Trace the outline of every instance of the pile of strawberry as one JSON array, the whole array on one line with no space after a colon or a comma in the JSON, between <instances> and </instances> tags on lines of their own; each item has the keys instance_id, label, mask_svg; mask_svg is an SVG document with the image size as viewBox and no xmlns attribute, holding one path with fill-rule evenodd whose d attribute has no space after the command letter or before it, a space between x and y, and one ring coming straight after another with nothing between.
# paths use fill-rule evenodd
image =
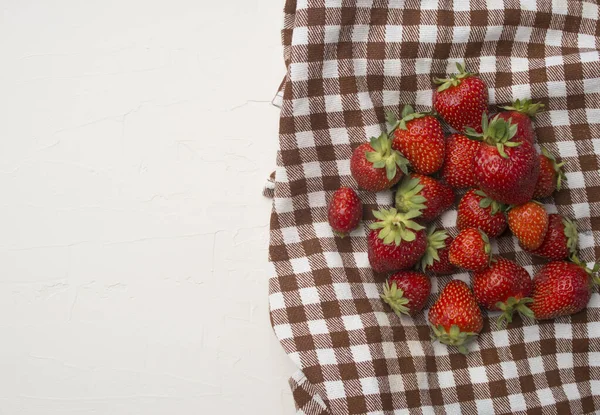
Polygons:
<instances>
[{"instance_id":1,"label":"pile of strawberry","mask_svg":"<svg viewBox=\"0 0 600 415\"><path fill-rule=\"evenodd\" d=\"M393 273L384 284L381 298L398 314L414 315L422 310L430 294L431 282L426 273L448 275L461 269L472 271L471 288L463 281L453 280L444 287L427 315L433 332L432 338L466 353L468 342L476 337L483 327L482 309L501 312L498 322L499 328L511 322L515 313L534 319L550 319L579 312L587 306L594 285L600 282L594 274L599 268L589 269L577 258L577 228L572 220L557 214L548 214L542 204L534 200L547 197L560 188L565 177L560 164L545 148L537 154L532 118L544 105L527 100L517 101L494 115L489 113L487 85L479 78L457 63L458 72L447 79L433 79L438 86L433 93L434 113L417 113L407 104L399 117L387 113L388 131L356 148L351 159L351 172L360 188L374 193L395 187L395 207L373 211L376 221L369 226L368 257L373 270L378 273ZM329 204L329 223L340 238L358 227L363 214L362 204L355 190L345 187L335 192ZM508 227L524 250L550 261L532 279L526 269L511 260L492 254L489 238L498 237ZM460 232L454 238L445 230L425 227L443 212L453 206L457 189L468 189L458 203L457 226ZM445 138L440 118L456 132Z\"/></svg>"}]
</instances>

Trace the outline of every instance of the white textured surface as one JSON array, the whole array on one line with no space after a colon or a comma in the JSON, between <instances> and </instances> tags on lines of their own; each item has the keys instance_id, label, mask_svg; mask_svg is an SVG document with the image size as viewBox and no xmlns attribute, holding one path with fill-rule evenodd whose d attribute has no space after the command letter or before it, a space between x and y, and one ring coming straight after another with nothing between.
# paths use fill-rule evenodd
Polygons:
<instances>
[{"instance_id":1,"label":"white textured surface","mask_svg":"<svg viewBox=\"0 0 600 415\"><path fill-rule=\"evenodd\" d=\"M294 369L273 336L268 319L266 264L270 202L261 196L263 182L275 163L278 111L269 104L284 73L279 40L282 2L117 0L87 1L0 0L0 333L0 414L293 414L293 404L286 380Z\"/></svg>"}]
</instances>

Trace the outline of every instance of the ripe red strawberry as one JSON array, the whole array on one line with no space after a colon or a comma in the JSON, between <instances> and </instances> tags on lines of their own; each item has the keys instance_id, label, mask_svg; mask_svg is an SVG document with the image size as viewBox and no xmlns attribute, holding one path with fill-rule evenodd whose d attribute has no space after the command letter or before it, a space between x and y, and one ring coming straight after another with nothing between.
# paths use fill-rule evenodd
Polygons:
<instances>
[{"instance_id":1,"label":"ripe red strawberry","mask_svg":"<svg viewBox=\"0 0 600 415\"><path fill-rule=\"evenodd\" d=\"M444 161L445 146L444 143L444 136L441 124L434 116L421 113L415 113L413 108L407 104L402 111L402 119L398 120L392 112L387 114L387 120L391 127L393 137L392 148L397 150L407 158L415 172L429 175L434 173L440 169Z\"/></svg>"},{"instance_id":2,"label":"ripe red strawberry","mask_svg":"<svg viewBox=\"0 0 600 415\"><path fill-rule=\"evenodd\" d=\"M350 171L360 187L366 190L374 192L385 190L396 184L407 171L407 167L408 161L398 152L391 148L391 141L385 133L376 138L372 138L370 142L361 145L355 149L350 162Z\"/></svg>"},{"instance_id":3,"label":"ripe red strawberry","mask_svg":"<svg viewBox=\"0 0 600 415\"><path fill-rule=\"evenodd\" d=\"M536 202L532 201L512 208L508 213L508 224L511 231L517 238L521 246L527 250L534 250L538 248L542 245L548 229L549 221L548 215L543 206Z\"/></svg>"},{"instance_id":4,"label":"ripe red strawberry","mask_svg":"<svg viewBox=\"0 0 600 415\"><path fill-rule=\"evenodd\" d=\"M456 63L459 73L453 75L447 79L434 79L434 82L440 86L434 91L433 100L433 107L451 127L460 132L464 132L466 127L470 127L480 132L482 116L488 114L488 90L486 84L477 76L466 71L464 66L458 63Z\"/></svg>"},{"instance_id":5,"label":"ripe red strawberry","mask_svg":"<svg viewBox=\"0 0 600 415\"><path fill-rule=\"evenodd\" d=\"M448 255L449 251L449 247L453 240L446 230L436 230L433 226L428 230L427 239L427 249L421 260L420 266L423 271L428 271L443 275L455 273L456 267L450 263Z\"/></svg>"},{"instance_id":6,"label":"ripe red strawberry","mask_svg":"<svg viewBox=\"0 0 600 415\"><path fill-rule=\"evenodd\" d=\"M463 354L468 354L467 345L483 329L483 318L479 307L472 292L464 281L457 280L451 280L444 288L436 301L429 311L428 317L433 331L432 339L437 340L444 344L458 347L458 351Z\"/></svg>"},{"instance_id":7,"label":"ripe red strawberry","mask_svg":"<svg viewBox=\"0 0 600 415\"><path fill-rule=\"evenodd\" d=\"M508 323L512 322L512 316L515 311L523 316L533 318L533 312L526 306L533 301L530 297L532 290L532 282L529 273L522 267L513 261L500 257L496 257L496 261L492 263L490 267L482 271L474 273L473 278L473 290L476 298L479 305L489 310L495 311L500 310L503 312L498 321L498 327L501 327L505 322Z\"/></svg>"},{"instance_id":8,"label":"ripe red strawberry","mask_svg":"<svg viewBox=\"0 0 600 415\"><path fill-rule=\"evenodd\" d=\"M414 271L401 271L390 276L387 282L383 284L383 293L381 297L392 309L399 317L401 314L414 315L423 309L431 290L431 283L428 277L422 273Z\"/></svg>"},{"instance_id":9,"label":"ripe red strawberry","mask_svg":"<svg viewBox=\"0 0 600 415\"><path fill-rule=\"evenodd\" d=\"M503 233L507 226L505 210L505 206L487 197L485 193L479 190L470 189L463 197L459 203L457 215L457 226L460 231L469 228L477 228L483 231L490 237L495 237Z\"/></svg>"},{"instance_id":10,"label":"ripe red strawberry","mask_svg":"<svg viewBox=\"0 0 600 415\"><path fill-rule=\"evenodd\" d=\"M531 307L536 319L551 319L562 316L574 314L584 309L589 301L594 284L600 284L600 279L592 277L592 273L598 272L598 264L591 270L581 264L563 261L557 261L546 264L534 277L533 302Z\"/></svg>"},{"instance_id":11,"label":"ripe red strawberry","mask_svg":"<svg viewBox=\"0 0 600 415\"><path fill-rule=\"evenodd\" d=\"M423 226L412 220L421 214L417 210L405 213L399 213L393 208L388 210L384 209L372 212L378 220L370 225L371 231L368 236L368 258L373 269L377 272L387 272L410 268L415 265L425 252L427 244L425 231Z\"/></svg>"},{"instance_id":12,"label":"ripe red strawberry","mask_svg":"<svg viewBox=\"0 0 600 415\"><path fill-rule=\"evenodd\" d=\"M489 266L492 258L491 253L491 248L488 237L484 232L474 228L468 228L460 232L451 243L449 250L449 259L451 263L458 267L473 271L481 271Z\"/></svg>"},{"instance_id":13,"label":"ripe red strawberry","mask_svg":"<svg viewBox=\"0 0 600 415\"><path fill-rule=\"evenodd\" d=\"M362 203L355 191L346 187L340 187L333 195L329 203L328 214L328 220L334 232L338 236L343 237L357 227L362 217Z\"/></svg>"},{"instance_id":14,"label":"ripe red strawberry","mask_svg":"<svg viewBox=\"0 0 600 415\"><path fill-rule=\"evenodd\" d=\"M529 252L552 261L556 261L566 259L576 253L578 241L578 234L576 224L572 221L557 214L550 214L548 220L548 229L543 242L539 248Z\"/></svg>"},{"instance_id":15,"label":"ripe red strawberry","mask_svg":"<svg viewBox=\"0 0 600 415\"><path fill-rule=\"evenodd\" d=\"M395 205L398 210L402 212L407 212L413 210L419 210L423 214L418 218L425 222L431 221L437 217L443 212L451 207L454 203L455 196L451 187L428 176L415 173L405 176L396 193L395 200Z\"/></svg>"},{"instance_id":16,"label":"ripe red strawberry","mask_svg":"<svg viewBox=\"0 0 600 415\"><path fill-rule=\"evenodd\" d=\"M507 204L518 205L531 200L539 173L539 163L534 146L524 138L516 135L518 126L496 116L489 123L487 117L482 118L482 125L483 133L477 133L474 129L467 128L467 136L483 141L474 158L474 170L479 188L496 201Z\"/></svg>"},{"instance_id":17,"label":"ripe red strawberry","mask_svg":"<svg viewBox=\"0 0 600 415\"><path fill-rule=\"evenodd\" d=\"M561 189L562 183L566 178L565 174L561 167L566 163L558 163L553 155L545 148L541 147L542 152L539 156L540 168L540 173L535 188L533 196L535 198L540 198L549 197L555 190L559 191Z\"/></svg>"},{"instance_id":18,"label":"ripe red strawberry","mask_svg":"<svg viewBox=\"0 0 600 415\"><path fill-rule=\"evenodd\" d=\"M532 103L530 99L521 100L517 99L512 105L500 107L506 111L499 112L499 117L507 121L511 119L513 124L517 124L517 135L522 137L528 141L533 145L535 142L535 131L533 125L532 118L545 107L543 103Z\"/></svg>"},{"instance_id":19,"label":"ripe red strawberry","mask_svg":"<svg viewBox=\"0 0 600 415\"><path fill-rule=\"evenodd\" d=\"M441 176L444 181L454 188L467 188L476 186L476 179L474 171L474 157L478 149L482 143L471 139L461 134L453 134L446 138L446 151L444 164L441 171Z\"/></svg>"}]
</instances>

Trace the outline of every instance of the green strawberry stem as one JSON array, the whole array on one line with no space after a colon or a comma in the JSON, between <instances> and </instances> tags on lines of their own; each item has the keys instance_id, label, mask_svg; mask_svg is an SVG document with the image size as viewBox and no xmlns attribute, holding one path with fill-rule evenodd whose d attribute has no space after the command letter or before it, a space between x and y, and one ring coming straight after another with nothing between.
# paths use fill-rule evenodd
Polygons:
<instances>
[{"instance_id":1,"label":"green strawberry stem","mask_svg":"<svg viewBox=\"0 0 600 415\"><path fill-rule=\"evenodd\" d=\"M432 326L433 333L432 340L436 340L443 344L457 347L459 352L465 355L469 353L467 347L468 343L475 339L478 333L470 332L461 332L457 325L452 325L448 331L441 325L437 326Z\"/></svg>"},{"instance_id":2,"label":"green strawberry stem","mask_svg":"<svg viewBox=\"0 0 600 415\"><path fill-rule=\"evenodd\" d=\"M407 130L407 126L406 123L415 119L421 118L426 116L426 113L415 112L413 107L410 105L405 105L402 111L401 118L402 119L398 119L392 112L386 112L386 120L389 125L388 133L390 133L397 128L399 128L403 130Z\"/></svg>"},{"instance_id":3,"label":"green strawberry stem","mask_svg":"<svg viewBox=\"0 0 600 415\"><path fill-rule=\"evenodd\" d=\"M379 137L375 138L376 137L371 138L370 143L374 151L365 153L367 160L372 163L374 168L386 168L386 176L388 180L392 180L396 175L398 167L404 174L408 174L407 166L409 161L401 155L398 151L392 149L391 144L392 142L386 133L382 133Z\"/></svg>"},{"instance_id":4,"label":"green strawberry stem","mask_svg":"<svg viewBox=\"0 0 600 415\"><path fill-rule=\"evenodd\" d=\"M484 209L491 207L491 214L495 214L499 212L504 212L507 210L507 206L490 198L487 194L480 190L476 190L474 193L484 198L480 201L479 206Z\"/></svg>"},{"instance_id":5,"label":"green strawberry stem","mask_svg":"<svg viewBox=\"0 0 600 415\"><path fill-rule=\"evenodd\" d=\"M455 87L459 85L463 79L475 75L467 71L466 70L464 65L457 62L456 66L458 70L458 74L454 74L447 78L434 78L433 82L437 85L441 85L437 89L438 92L441 92L450 88L451 87Z\"/></svg>"},{"instance_id":6,"label":"green strawberry stem","mask_svg":"<svg viewBox=\"0 0 600 415\"><path fill-rule=\"evenodd\" d=\"M562 168L565 164L565 162L558 163L554 155L548 151L545 147L541 146L541 153L545 156L550 160L554 170L557 176L556 189L557 191L561 190L562 184L566 179L566 176Z\"/></svg>"},{"instance_id":7,"label":"green strawberry stem","mask_svg":"<svg viewBox=\"0 0 600 415\"><path fill-rule=\"evenodd\" d=\"M427 238L427 248L425 253L420 261L420 267L424 272L428 266L432 266L434 263L434 261L439 261L440 259L438 251L446 247L445 241L448 236L448 232L444 229L436 231L434 226L431 226L428 231Z\"/></svg>"},{"instance_id":8,"label":"green strawberry stem","mask_svg":"<svg viewBox=\"0 0 600 415\"><path fill-rule=\"evenodd\" d=\"M380 295L384 302L386 302L399 317L403 314L408 315L411 309L407 305L410 301L409 299L404 297L404 293L402 289L397 287L397 283L393 282L391 286L387 283L383 283L383 294Z\"/></svg>"},{"instance_id":9,"label":"green strawberry stem","mask_svg":"<svg viewBox=\"0 0 600 415\"><path fill-rule=\"evenodd\" d=\"M545 105L540 102L536 103L532 103L531 99L524 99L522 100L518 99L511 104L513 105L505 106L499 106L503 109L509 111L516 111L528 115L529 117L533 117L544 109Z\"/></svg>"},{"instance_id":10,"label":"green strawberry stem","mask_svg":"<svg viewBox=\"0 0 600 415\"><path fill-rule=\"evenodd\" d=\"M405 176L396 193L395 200L395 205L398 210L402 212L407 212L413 210L418 210L420 211L426 208L427 199L420 194L424 186L421 184L419 179L410 175Z\"/></svg>"},{"instance_id":11,"label":"green strawberry stem","mask_svg":"<svg viewBox=\"0 0 600 415\"><path fill-rule=\"evenodd\" d=\"M514 297L509 297L506 302L500 302L496 303L496 307L498 307L502 312L497 321L497 327L500 329L512 322L514 312L518 312L521 316L521 317L534 318L534 312L526 305L533 302L533 298L526 297L518 299Z\"/></svg>"},{"instance_id":12,"label":"green strawberry stem","mask_svg":"<svg viewBox=\"0 0 600 415\"><path fill-rule=\"evenodd\" d=\"M501 118L497 114L490 123L485 112L482 117L482 133L479 133L471 127L465 127L465 134L471 139L484 142L488 144L496 147L500 155L504 158L509 158L505 151L505 147L516 147L522 144L518 142L511 141L516 134L519 125L512 123L512 117L507 121Z\"/></svg>"},{"instance_id":13,"label":"green strawberry stem","mask_svg":"<svg viewBox=\"0 0 600 415\"><path fill-rule=\"evenodd\" d=\"M378 236L384 243L389 245L393 243L398 246L404 241L410 242L416 240L416 232L425 228L423 226L412 220L421 215L421 212L416 210L404 213L399 212L394 208L387 210L382 208L378 211L373 211L373 215L379 220L368 227L375 230L380 229Z\"/></svg>"}]
</instances>

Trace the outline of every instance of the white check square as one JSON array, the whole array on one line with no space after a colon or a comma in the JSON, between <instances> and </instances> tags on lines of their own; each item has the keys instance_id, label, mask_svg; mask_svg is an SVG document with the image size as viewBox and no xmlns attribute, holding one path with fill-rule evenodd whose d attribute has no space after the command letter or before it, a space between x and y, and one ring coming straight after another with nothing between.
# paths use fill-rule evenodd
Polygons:
<instances>
[{"instance_id":1,"label":"white check square","mask_svg":"<svg viewBox=\"0 0 600 415\"><path fill-rule=\"evenodd\" d=\"M357 345L355 346L351 346L351 351L353 356L354 362L358 363L362 362L366 362L372 360L372 357L368 345Z\"/></svg>"},{"instance_id":2,"label":"white check square","mask_svg":"<svg viewBox=\"0 0 600 415\"><path fill-rule=\"evenodd\" d=\"M326 321L322 319L318 320L311 320L307 322L309 330L312 335L325 334L329 332L329 330L327 326Z\"/></svg>"},{"instance_id":3,"label":"white check square","mask_svg":"<svg viewBox=\"0 0 600 415\"><path fill-rule=\"evenodd\" d=\"M316 352L319 363L319 364L323 365L332 364L337 364L337 360L335 355L335 351L332 349L317 349Z\"/></svg>"},{"instance_id":4,"label":"white check square","mask_svg":"<svg viewBox=\"0 0 600 415\"><path fill-rule=\"evenodd\" d=\"M342 320L345 328L348 331L356 330L360 330L364 328L364 326L361 320L360 315L351 315L349 316L342 316Z\"/></svg>"}]
</instances>

